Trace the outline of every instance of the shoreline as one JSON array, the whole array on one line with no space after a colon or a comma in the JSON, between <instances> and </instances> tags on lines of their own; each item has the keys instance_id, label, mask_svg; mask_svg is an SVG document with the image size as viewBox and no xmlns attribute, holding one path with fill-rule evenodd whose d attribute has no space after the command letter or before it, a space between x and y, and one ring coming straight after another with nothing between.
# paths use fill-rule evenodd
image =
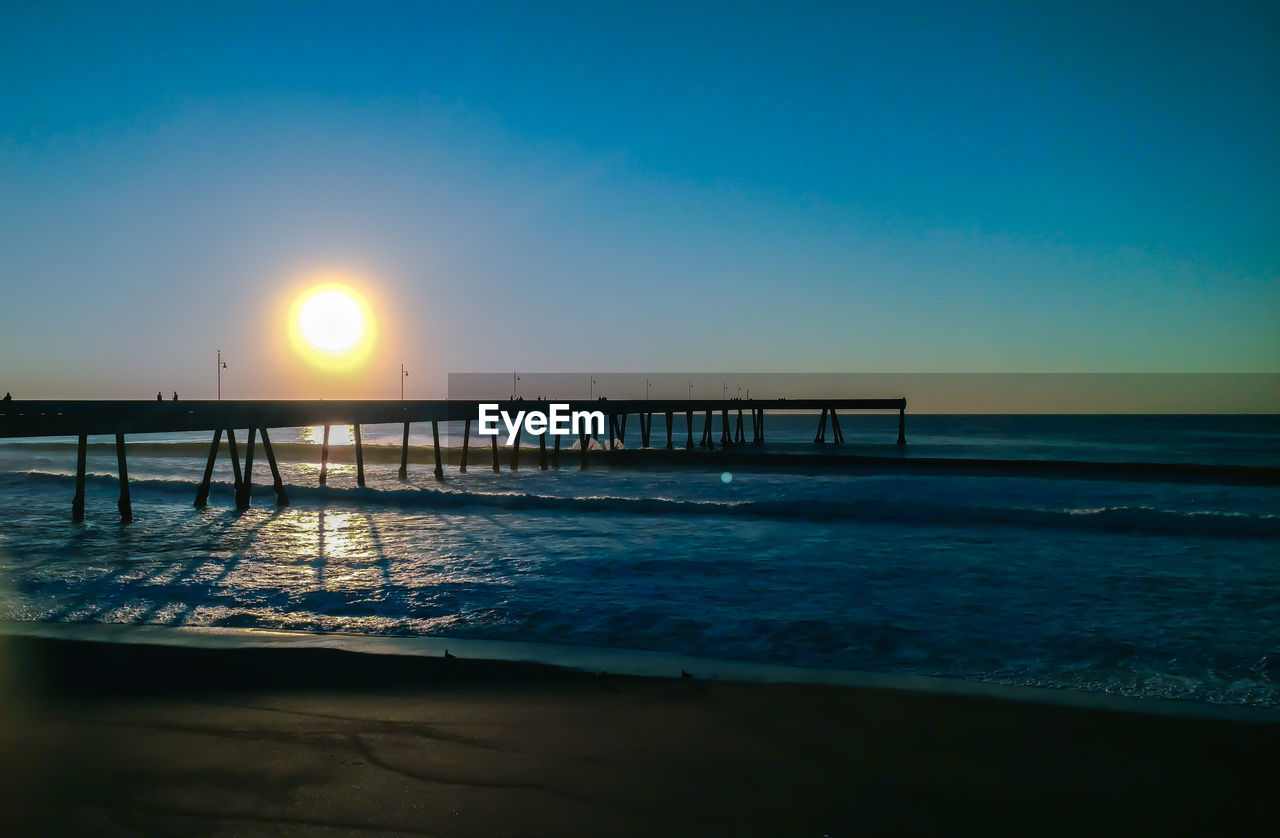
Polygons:
<instances>
[{"instance_id":1,"label":"shoreline","mask_svg":"<svg viewBox=\"0 0 1280 838\"><path fill-rule=\"evenodd\" d=\"M443 658L446 651L456 659L493 665L535 666L580 673L679 680L681 672L693 672L700 681L821 686L987 699L1059 707L1172 717L1280 724L1280 708L1165 698L1130 696L1065 688L1031 686L906 673L889 673L739 661L649 650L503 640L300 631L254 628L142 625L101 623L0 622L0 644L12 638L57 643L61 642L203 650L282 650L320 649L362 655L416 659Z\"/></svg>"},{"instance_id":2,"label":"shoreline","mask_svg":"<svg viewBox=\"0 0 1280 838\"><path fill-rule=\"evenodd\" d=\"M1280 723L1149 714L877 687L602 675L525 662L377 654L301 645L221 648L10 637L4 639L0 726L0 807L13 834L448 835L826 835L981 832L1054 834L1243 833L1271 822L1271 765L1280 742Z\"/></svg>"}]
</instances>

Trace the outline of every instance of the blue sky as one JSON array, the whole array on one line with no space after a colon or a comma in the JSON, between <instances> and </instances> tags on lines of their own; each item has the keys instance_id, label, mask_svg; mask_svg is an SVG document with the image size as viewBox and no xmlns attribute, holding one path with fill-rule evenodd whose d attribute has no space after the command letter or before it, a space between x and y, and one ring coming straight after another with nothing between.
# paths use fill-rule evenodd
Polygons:
<instances>
[{"instance_id":1,"label":"blue sky","mask_svg":"<svg viewBox=\"0 0 1280 838\"><path fill-rule=\"evenodd\" d=\"M412 369L410 396L443 395L446 372L495 370L1024 371L1280 371L1280 15L1272 4L935 4L293 4L272 5L5 4L0 19L0 387L22 396L143 397L160 389L212 396L215 350L231 358L224 394L242 396L397 395L399 362ZM285 350L281 308L309 278L329 269L358 279L379 312L379 344L363 376L323 381Z\"/></svg>"}]
</instances>

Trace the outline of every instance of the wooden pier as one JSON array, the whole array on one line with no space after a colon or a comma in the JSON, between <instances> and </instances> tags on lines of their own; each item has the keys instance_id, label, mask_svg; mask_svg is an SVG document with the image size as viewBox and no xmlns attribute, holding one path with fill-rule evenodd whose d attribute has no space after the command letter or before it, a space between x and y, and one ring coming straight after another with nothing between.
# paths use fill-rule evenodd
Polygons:
<instances>
[{"instance_id":1,"label":"wooden pier","mask_svg":"<svg viewBox=\"0 0 1280 838\"><path fill-rule=\"evenodd\" d=\"M125 441L127 435L205 431L213 434L203 478L195 491L195 506L205 506L223 434L233 468L236 505L242 509L250 506L255 450L259 440L270 469L278 506L289 503L269 434L270 429L323 426L319 483L327 482L330 425L353 426L357 485L365 486L361 425L403 424L399 478L407 479L410 424L430 422L432 428L435 477L444 478L438 423L459 420L465 425L459 472L467 472L471 425L478 415L480 404L494 404L507 413L547 409L552 404L565 405L569 411L601 412L605 417L609 447L626 438L628 417L637 416L642 449L652 447L654 415L663 417L666 450L674 449L676 416L684 416L685 448L716 449L716 418L719 414L719 446L724 449L746 444L749 423L751 444L766 441L766 411L815 412L819 415L814 443L825 444L829 427L833 445L844 442L838 411L897 411L899 416L897 444L905 445L905 399L816 399L495 400L353 401L10 401L0 404L0 438L69 437L78 438L76 488L72 504L73 520L83 520L88 436L109 435L115 439L120 491L117 507L124 522L132 520ZM549 458L546 433L538 439L539 468L559 467L562 435L554 435ZM579 436L579 468L588 468L590 444L585 433ZM510 469L519 469L520 437L518 431L511 452ZM500 470L498 436L491 436L492 469ZM245 447L242 465L235 432L245 428ZM693 431L701 418L701 435L695 447Z\"/></svg>"}]
</instances>

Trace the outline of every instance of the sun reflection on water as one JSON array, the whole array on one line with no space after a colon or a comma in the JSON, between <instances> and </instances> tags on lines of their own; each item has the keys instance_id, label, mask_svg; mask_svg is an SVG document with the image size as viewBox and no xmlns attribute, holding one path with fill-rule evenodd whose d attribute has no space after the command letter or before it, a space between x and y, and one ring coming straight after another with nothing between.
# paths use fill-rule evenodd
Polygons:
<instances>
[{"instance_id":1,"label":"sun reflection on water","mask_svg":"<svg viewBox=\"0 0 1280 838\"><path fill-rule=\"evenodd\" d=\"M260 542L270 555L243 568L234 581L237 586L262 590L277 589L297 592L318 591L334 592L371 589L389 583L388 560L382 551L370 517L360 512L296 509L274 521L267 538Z\"/></svg>"},{"instance_id":2,"label":"sun reflection on water","mask_svg":"<svg viewBox=\"0 0 1280 838\"><path fill-rule=\"evenodd\" d=\"M354 444L354 436L353 427L349 425L330 425L329 441L331 446L345 446ZM321 425L299 428L298 437L300 442L318 445L323 443L325 428Z\"/></svg>"}]
</instances>

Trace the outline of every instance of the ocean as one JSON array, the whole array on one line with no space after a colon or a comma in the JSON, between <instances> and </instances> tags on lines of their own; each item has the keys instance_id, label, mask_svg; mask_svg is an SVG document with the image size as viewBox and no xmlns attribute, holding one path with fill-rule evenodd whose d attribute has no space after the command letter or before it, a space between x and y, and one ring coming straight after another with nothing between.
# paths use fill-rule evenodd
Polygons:
<instances>
[{"instance_id":1,"label":"ocean","mask_svg":"<svg viewBox=\"0 0 1280 838\"><path fill-rule=\"evenodd\" d=\"M576 457L562 457L560 470L540 471L531 446L517 471L492 472L476 439L471 473L432 477L429 426L414 426L409 480L397 480L399 426L365 427L367 488L356 488L349 429L335 427L328 485L318 486L319 429L272 431L291 505L278 509L259 447L252 509L234 510L229 461L220 459L207 509L192 506L208 445L207 433L129 437L134 522L122 526L116 512L115 450L108 438L90 438L86 521L70 522L76 446L72 439L0 442L0 620L14 622L231 627L385 635L426 635L643 650L800 667L911 674L1222 704L1280 707L1280 487L1089 477L985 476L823 469L803 474L704 465L638 470L608 468L608 454L593 452L592 469L579 471ZM907 416L907 447L897 449L895 415L842 416L846 444L821 451L887 456L1280 465L1280 416ZM767 443L745 448L782 455L814 451L815 415L769 415ZM654 421L653 444L666 447L661 416ZM450 426L442 441L457 446L461 427ZM626 443L640 444L633 416ZM684 440L683 419L676 417L676 446Z\"/></svg>"}]
</instances>

